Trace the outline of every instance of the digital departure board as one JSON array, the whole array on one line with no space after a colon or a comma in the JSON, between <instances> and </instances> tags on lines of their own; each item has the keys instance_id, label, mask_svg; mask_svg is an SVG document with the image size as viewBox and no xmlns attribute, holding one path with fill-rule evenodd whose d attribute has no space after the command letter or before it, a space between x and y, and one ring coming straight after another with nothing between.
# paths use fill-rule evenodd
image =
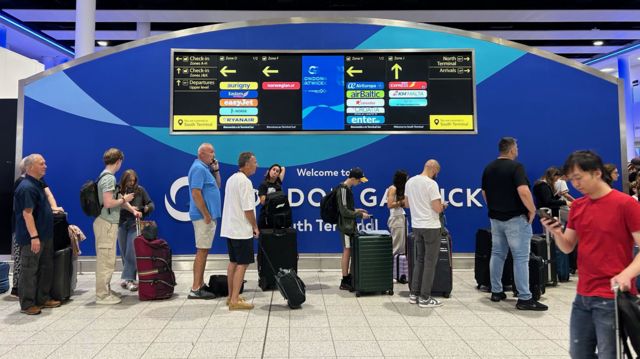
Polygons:
<instances>
[{"instance_id":1,"label":"digital departure board","mask_svg":"<svg viewBox=\"0 0 640 359\"><path fill-rule=\"evenodd\" d=\"M276 51L183 50L173 49L172 54L172 88L171 133L245 133L316 132L407 133L422 132L453 132L476 133L474 65L472 50L368 51L347 50L326 52Z\"/></svg>"}]
</instances>

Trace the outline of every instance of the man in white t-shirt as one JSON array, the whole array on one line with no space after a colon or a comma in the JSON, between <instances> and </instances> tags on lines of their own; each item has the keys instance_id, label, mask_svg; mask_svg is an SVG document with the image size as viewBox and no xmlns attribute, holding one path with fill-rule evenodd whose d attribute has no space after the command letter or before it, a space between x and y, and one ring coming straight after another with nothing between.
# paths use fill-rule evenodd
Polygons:
<instances>
[{"instance_id":1,"label":"man in white t-shirt","mask_svg":"<svg viewBox=\"0 0 640 359\"><path fill-rule=\"evenodd\" d=\"M440 171L440 165L436 160L431 159L426 162L422 173L411 178L407 182L405 188L406 205L410 208L411 220L414 238L415 261L412 274L409 302L413 304L418 303L419 307L426 308L440 307L442 303L431 296L431 292L440 248L441 224L439 217L444 208L438 185L434 180Z\"/></svg>"},{"instance_id":2,"label":"man in white t-shirt","mask_svg":"<svg viewBox=\"0 0 640 359\"><path fill-rule=\"evenodd\" d=\"M227 238L228 253L230 262L227 268L229 296L227 302L229 310L249 310L254 308L253 304L246 302L239 294L248 265L254 262L253 243L252 238L258 238L259 234L255 213L255 195L252 183L248 177L254 174L257 168L257 161L252 152L244 152L240 154L238 162L239 170L228 179L226 183L221 225L221 237Z\"/></svg>"}]
</instances>

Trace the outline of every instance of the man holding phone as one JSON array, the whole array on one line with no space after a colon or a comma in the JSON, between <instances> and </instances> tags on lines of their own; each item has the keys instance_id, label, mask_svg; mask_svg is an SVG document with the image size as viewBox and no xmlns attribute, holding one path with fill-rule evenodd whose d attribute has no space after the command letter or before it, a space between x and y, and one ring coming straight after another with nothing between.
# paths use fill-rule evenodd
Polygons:
<instances>
[{"instance_id":1,"label":"man holding phone","mask_svg":"<svg viewBox=\"0 0 640 359\"><path fill-rule=\"evenodd\" d=\"M198 158L194 160L188 175L190 202L189 215L194 227L196 254L193 270L193 282L191 290L188 296L189 299L212 299L216 297L204 283L204 274L208 253L212 245L217 223L217 219L221 217L221 199L220 190L221 180L218 163L215 159L215 153L212 143L202 143L198 149Z\"/></svg>"},{"instance_id":2,"label":"man holding phone","mask_svg":"<svg viewBox=\"0 0 640 359\"><path fill-rule=\"evenodd\" d=\"M606 180L608 175L599 156L590 151L576 151L569 156L564 165L564 171L568 176L573 186L585 196L573 201L565 231L563 232L559 223L555 219L544 218L540 221L554 236L557 247L565 253L570 253L580 241L578 259L579 275L576 296L572 306L570 325L570 353L572 358L590 358L595 357L596 348L598 358L616 358L615 307L613 287L617 284L622 291L628 290L637 295L634 277L640 274L640 256L633 256L633 243L640 245L640 203L631 197L610 187Z\"/></svg>"},{"instance_id":3,"label":"man holding phone","mask_svg":"<svg viewBox=\"0 0 640 359\"><path fill-rule=\"evenodd\" d=\"M501 280L505 261L510 249L513 256L513 264L515 284L518 294L517 309L524 310L544 311L549 308L545 305L540 303L533 298L529 286L529 267L530 243L532 236L532 229L531 224L535 216L535 208L524 166L515 160L518 155L518 146L515 138L509 137L503 137L499 143L499 157L488 165L485 169L482 176L482 193L489 210L492 238L492 250L490 262L491 292L491 301L496 302L506 299Z\"/></svg>"}]
</instances>

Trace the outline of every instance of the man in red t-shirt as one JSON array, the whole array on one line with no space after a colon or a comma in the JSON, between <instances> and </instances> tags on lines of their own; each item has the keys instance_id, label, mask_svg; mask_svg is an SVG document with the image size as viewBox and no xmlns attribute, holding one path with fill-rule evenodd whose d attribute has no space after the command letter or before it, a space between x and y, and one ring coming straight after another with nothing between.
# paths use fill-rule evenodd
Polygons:
<instances>
[{"instance_id":1,"label":"man in red t-shirt","mask_svg":"<svg viewBox=\"0 0 640 359\"><path fill-rule=\"evenodd\" d=\"M576 297L572 307L570 326L570 353L572 358L595 358L596 347L599 358L616 358L616 350L615 315L613 285L618 284L622 290L629 290L636 295L637 291L633 278L640 274L640 255L634 258L633 253L634 242L640 245L640 204L628 195L611 188L606 184L609 174L605 171L601 157L590 151L576 151L570 155L564 165L564 170L574 187L585 195L572 203L566 230L563 234L558 222L550 219L542 219L542 224L553 233L557 245L564 253L570 253L579 241L578 254L578 262L579 276Z\"/></svg>"}]
</instances>

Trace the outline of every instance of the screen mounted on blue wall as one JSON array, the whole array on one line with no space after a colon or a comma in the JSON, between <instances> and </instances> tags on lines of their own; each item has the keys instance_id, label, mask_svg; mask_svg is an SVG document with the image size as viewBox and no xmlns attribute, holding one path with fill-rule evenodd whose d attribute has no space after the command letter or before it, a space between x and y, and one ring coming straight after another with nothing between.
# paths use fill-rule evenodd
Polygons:
<instances>
[{"instance_id":1,"label":"screen mounted on blue wall","mask_svg":"<svg viewBox=\"0 0 640 359\"><path fill-rule=\"evenodd\" d=\"M187 50L172 49L171 105L171 133L275 133L284 132L417 133L476 133L474 63L472 50L402 50L357 51L353 50L313 52L271 51Z\"/></svg>"}]
</instances>

